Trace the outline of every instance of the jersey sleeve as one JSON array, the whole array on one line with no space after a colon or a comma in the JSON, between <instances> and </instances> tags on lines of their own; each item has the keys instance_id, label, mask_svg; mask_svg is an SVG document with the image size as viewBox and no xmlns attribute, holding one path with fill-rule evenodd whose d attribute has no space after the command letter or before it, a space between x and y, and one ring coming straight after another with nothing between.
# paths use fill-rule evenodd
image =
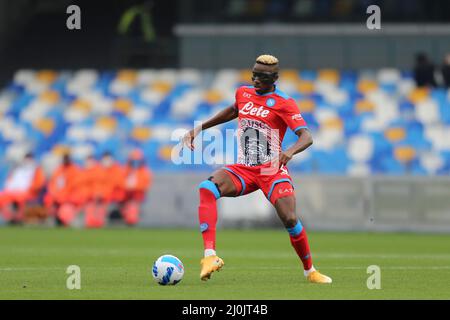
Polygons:
<instances>
[{"instance_id":1,"label":"jersey sleeve","mask_svg":"<svg viewBox=\"0 0 450 320\"><path fill-rule=\"evenodd\" d=\"M293 99L289 99L286 104L285 107L285 111L282 116L283 120L291 130L295 132L303 128L307 128L307 124L300 112L299 108Z\"/></svg>"},{"instance_id":2,"label":"jersey sleeve","mask_svg":"<svg viewBox=\"0 0 450 320\"><path fill-rule=\"evenodd\" d=\"M235 100L234 105L233 105L236 110L238 110L238 104L239 100L238 102L240 95L241 97L240 92L242 91L242 87L240 87L236 89L235 96Z\"/></svg>"}]
</instances>

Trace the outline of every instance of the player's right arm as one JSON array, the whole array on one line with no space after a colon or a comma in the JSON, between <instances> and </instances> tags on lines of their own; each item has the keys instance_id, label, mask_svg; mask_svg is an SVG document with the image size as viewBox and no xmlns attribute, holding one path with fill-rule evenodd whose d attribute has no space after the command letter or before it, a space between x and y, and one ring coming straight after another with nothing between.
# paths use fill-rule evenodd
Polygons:
<instances>
[{"instance_id":1,"label":"player's right arm","mask_svg":"<svg viewBox=\"0 0 450 320\"><path fill-rule=\"evenodd\" d=\"M232 120L238 117L238 110L235 105L233 105L226 108L215 115L200 125L191 130L184 135L183 140L183 145L186 146L192 150L195 148L193 142L195 138L201 131Z\"/></svg>"}]
</instances>

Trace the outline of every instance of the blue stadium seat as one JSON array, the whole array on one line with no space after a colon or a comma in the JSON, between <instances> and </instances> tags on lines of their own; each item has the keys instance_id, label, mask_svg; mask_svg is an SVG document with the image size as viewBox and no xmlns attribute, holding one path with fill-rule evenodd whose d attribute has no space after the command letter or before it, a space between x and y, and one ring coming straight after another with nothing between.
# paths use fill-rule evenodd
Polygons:
<instances>
[{"instance_id":1,"label":"blue stadium seat","mask_svg":"<svg viewBox=\"0 0 450 320\"><path fill-rule=\"evenodd\" d=\"M244 85L238 71L224 72L181 70L153 70L147 82L134 79L144 71L125 71L128 80L122 80L124 71L98 71L81 72L93 81L89 87L74 88L70 85L80 72L63 72L53 73L54 80L48 88L57 93L56 103L51 100L48 107L42 116L56 124L46 133L41 132L42 128L36 128L33 105L41 99L38 79L32 79L35 72L25 71L16 77L0 92L14 97L9 106L1 111L3 119L9 119L0 124L0 157L4 158L8 147L19 140L12 132L20 136L25 132L27 143L31 143L37 156L44 157L57 145L79 146L85 144L92 146L98 155L105 151L116 151L118 157L125 162L127 152L134 147L141 147L150 165L156 169L169 171L190 170L198 171L215 169L215 165L174 165L167 157L167 146L173 144L168 133L178 128L190 128L196 120L207 118L213 113L232 104L234 88ZM370 138L373 143L373 153L367 157L358 157L355 150L350 154L348 148L338 144L325 146L326 150L320 150L316 146L307 151L309 156L298 162L292 162L290 167L292 171L315 174L347 174L353 168L369 169L372 174L410 174L417 175L432 174L416 159L405 165L394 159L393 150L399 146L413 146L417 153L438 153L445 163L436 174L449 174L450 167L450 147L438 143L450 125L450 100L445 89L432 89L426 96L427 101L424 105L410 98L407 91L402 91L400 87L404 81L412 81L412 72L389 69L356 72L345 71L303 70L289 73L289 81L294 81L291 87L291 97L300 102L306 100L301 111L314 137L320 136L321 130L327 129L319 115L330 112L338 116L343 126L337 129L337 134L343 133L344 143L356 137ZM113 129L103 137L89 134L98 126L99 117L114 119ZM71 109L67 117L67 110L75 101L87 99L89 109L85 115L78 116L81 111ZM402 127L406 134L400 133L400 138L389 136L387 140L384 130ZM298 138L288 129L282 147L291 146ZM117 98L127 98L132 104L122 108L114 104ZM217 74L226 75L227 87L217 87ZM236 121L221 125L219 130L236 129ZM189 108L183 109L186 95L192 94L196 97L190 102ZM417 112L417 108L431 106L433 113L430 117L426 112ZM387 106L399 111L390 113L383 109L385 101ZM369 83L368 88L360 89L361 79ZM143 135L131 135L136 131L140 132L142 126L146 130ZM152 86L159 81L163 84L158 90ZM118 81L126 81L125 87L116 86ZM0 167L0 178L5 169L3 163ZM369 94L375 87L377 91L373 95ZM294 90L300 85L304 86L298 91ZM150 112L132 111L146 109ZM80 128L85 133L75 132Z\"/></svg>"}]
</instances>

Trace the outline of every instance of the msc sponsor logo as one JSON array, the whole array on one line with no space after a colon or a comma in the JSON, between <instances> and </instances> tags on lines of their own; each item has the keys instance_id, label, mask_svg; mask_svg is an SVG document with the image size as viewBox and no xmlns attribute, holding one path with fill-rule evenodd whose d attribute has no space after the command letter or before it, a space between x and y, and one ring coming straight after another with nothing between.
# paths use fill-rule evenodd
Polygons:
<instances>
[{"instance_id":1,"label":"msc sponsor logo","mask_svg":"<svg viewBox=\"0 0 450 320\"><path fill-rule=\"evenodd\" d=\"M303 118L301 114L296 114L292 116L292 120L302 120Z\"/></svg>"}]
</instances>

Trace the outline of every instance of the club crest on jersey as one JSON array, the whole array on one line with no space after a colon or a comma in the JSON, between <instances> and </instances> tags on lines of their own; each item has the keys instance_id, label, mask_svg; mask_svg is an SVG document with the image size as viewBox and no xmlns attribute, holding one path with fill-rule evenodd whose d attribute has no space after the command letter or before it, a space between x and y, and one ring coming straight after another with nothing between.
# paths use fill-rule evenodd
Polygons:
<instances>
[{"instance_id":1,"label":"club crest on jersey","mask_svg":"<svg viewBox=\"0 0 450 320\"><path fill-rule=\"evenodd\" d=\"M270 111L263 108L263 106L254 106L253 102L249 101L251 102L247 102L239 112L244 115L258 116L259 117L266 118L270 112Z\"/></svg>"},{"instance_id":2,"label":"club crest on jersey","mask_svg":"<svg viewBox=\"0 0 450 320\"><path fill-rule=\"evenodd\" d=\"M266 105L269 107L271 107L275 105L275 100L272 98L270 98L266 100Z\"/></svg>"}]
</instances>

